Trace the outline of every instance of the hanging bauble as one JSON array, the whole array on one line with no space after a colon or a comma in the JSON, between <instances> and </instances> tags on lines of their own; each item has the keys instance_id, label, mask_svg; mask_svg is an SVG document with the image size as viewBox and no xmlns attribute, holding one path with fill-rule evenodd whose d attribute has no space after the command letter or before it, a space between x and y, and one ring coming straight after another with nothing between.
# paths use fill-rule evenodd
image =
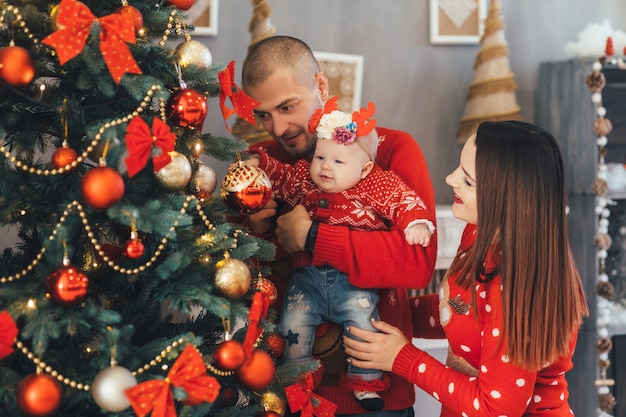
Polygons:
<instances>
[{"instance_id":1,"label":"hanging bauble","mask_svg":"<svg viewBox=\"0 0 626 417\"><path fill-rule=\"evenodd\" d=\"M187 10L191 8L195 1L196 0L167 0L168 4L172 5L181 10Z\"/></svg>"},{"instance_id":2,"label":"hanging bauble","mask_svg":"<svg viewBox=\"0 0 626 417\"><path fill-rule=\"evenodd\" d=\"M34 417L46 416L50 415L56 411L60 405L62 394L61 386L56 379L47 374L36 374L28 376L21 381L18 387L16 395L18 405L24 414Z\"/></svg>"},{"instance_id":3,"label":"hanging bauble","mask_svg":"<svg viewBox=\"0 0 626 417\"><path fill-rule=\"evenodd\" d=\"M130 402L126 396L125 390L137 385L137 380L128 369L120 366L113 366L104 369L98 373L93 381L91 388L92 397L98 406L107 411L112 412L119 412L126 409L130 406Z\"/></svg>"},{"instance_id":4,"label":"hanging bauble","mask_svg":"<svg viewBox=\"0 0 626 417\"><path fill-rule=\"evenodd\" d=\"M213 358L219 369L226 371L234 371L242 365L245 359L245 353L242 345L238 341L232 340L226 340L217 346L213 354Z\"/></svg>"},{"instance_id":5,"label":"hanging bauble","mask_svg":"<svg viewBox=\"0 0 626 417\"><path fill-rule=\"evenodd\" d=\"M50 14L50 22L52 30L52 31L56 31L62 29L61 27L58 27L57 20L58 12L59 8L59 4L55 4L51 9Z\"/></svg>"},{"instance_id":6,"label":"hanging bauble","mask_svg":"<svg viewBox=\"0 0 626 417\"><path fill-rule=\"evenodd\" d=\"M274 362L269 354L262 350L256 348L252 353L249 359L246 360L235 372L236 377L240 384L246 388L253 391L263 391L272 381L274 376L275 370Z\"/></svg>"},{"instance_id":7,"label":"hanging bauble","mask_svg":"<svg viewBox=\"0 0 626 417\"><path fill-rule=\"evenodd\" d=\"M215 172L211 167L199 162L191 179L190 186L190 192L198 199L200 203L207 203L217 186L217 177Z\"/></svg>"},{"instance_id":8,"label":"hanging bauble","mask_svg":"<svg viewBox=\"0 0 626 417\"><path fill-rule=\"evenodd\" d=\"M258 413L257 413L255 417L281 417L284 415L270 410L266 410Z\"/></svg>"},{"instance_id":9,"label":"hanging bauble","mask_svg":"<svg viewBox=\"0 0 626 417\"><path fill-rule=\"evenodd\" d=\"M141 240L137 238L131 238L126 242L125 246L125 250L124 252L125 256L131 259L137 259L141 257L144 253L145 247Z\"/></svg>"},{"instance_id":10,"label":"hanging bauble","mask_svg":"<svg viewBox=\"0 0 626 417\"><path fill-rule=\"evenodd\" d=\"M18 46L8 46L0 49L0 77L9 84L15 87L22 87L31 83L35 75L35 66L28 50Z\"/></svg>"},{"instance_id":11,"label":"hanging bauble","mask_svg":"<svg viewBox=\"0 0 626 417\"><path fill-rule=\"evenodd\" d=\"M262 276L258 276L254 283L254 288L263 294L264 298L268 300L270 305L274 304L277 298L277 291L276 287L272 281Z\"/></svg>"},{"instance_id":12,"label":"hanging bauble","mask_svg":"<svg viewBox=\"0 0 626 417\"><path fill-rule=\"evenodd\" d=\"M286 409L286 404L284 400L277 394L271 391L266 391L268 392L263 393L260 405L264 411L273 412L281 416L285 415Z\"/></svg>"},{"instance_id":13,"label":"hanging bauble","mask_svg":"<svg viewBox=\"0 0 626 417\"><path fill-rule=\"evenodd\" d=\"M105 210L112 206L121 200L124 194L125 187L123 177L115 170L106 166L99 166L88 171L83 177L81 184L81 190L83 199L90 207L100 210Z\"/></svg>"},{"instance_id":14,"label":"hanging bauble","mask_svg":"<svg viewBox=\"0 0 626 417\"><path fill-rule=\"evenodd\" d=\"M126 16L130 17L133 23L135 34L139 34L143 26L143 17L140 11L136 8L130 5L124 4L116 10L116 13Z\"/></svg>"},{"instance_id":15,"label":"hanging bauble","mask_svg":"<svg viewBox=\"0 0 626 417\"><path fill-rule=\"evenodd\" d=\"M86 297L89 283L89 279L78 267L70 265L64 265L55 269L46 279L46 296L51 299L54 303L64 307L70 307L78 305L82 303Z\"/></svg>"},{"instance_id":16,"label":"hanging bauble","mask_svg":"<svg viewBox=\"0 0 626 417\"><path fill-rule=\"evenodd\" d=\"M195 65L203 69L209 69L212 64L212 54L206 45L198 40L186 39L185 41L177 46L174 52L180 67L184 68L190 65Z\"/></svg>"},{"instance_id":17,"label":"hanging bauble","mask_svg":"<svg viewBox=\"0 0 626 417\"><path fill-rule=\"evenodd\" d=\"M184 88L173 94L167 101L166 110L168 119L179 126L191 129L195 129L202 130L203 125L207 114L208 108L207 99L202 94L195 90L190 88Z\"/></svg>"},{"instance_id":18,"label":"hanging bauble","mask_svg":"<svg viewBox=\"0 0 626 417\"><path fill-rule=\"evenodd\" d=\"M223 296L230 300L234 300L243 297L249 289L251 284L251 274L247 265L242 261L226 255L225 258L219 261L215 265L216 269L215 278L215 287Z\"/></svg>"},{"instance_id":19,"label":"hanging bauble","mask_svg":"<svg viewBox=\"0 0 626 417\"><path fill-rule=\"evenodd\" d=\"M281 357L284 352L284 340L282 336L278 333L273 333L266 336L265 342L268 348L270 354L275 358Z\"/></svg>"},{"instance_id":20,"label":"hanging bauble","mask_svg":"<svg viewBox=\"0 0 626 417\"><path fill-rule=\"evenodd\" d=\"M72 164L73 162L77 161L78 156L76 152L68 146L63 146L56 150L53 154L51 160L52 165L55 169L59 169Z\"/></svg>"},{"instance_id":21,"label":"hanging bauble","mask_svg":"<svg viewBox=\"0 0 626 417\"><path fill-rule=\"evenodd\" d=\"M221 196L229 207L234 210L246 215L254 213L264 207L269 200L272 192L271 182L268 176L262 169L255 167L237 164L229 170L222 181L221 188Z\"/></svg>"},{"instance_id":22,"label":"hanging bauble","mask_svg":"<svg viewBox=\"0 0 626 417\"><path fill-rule=\"evenodd\" d=\"M192 174L192 167L188 159L183 154L173 151L168 153L171 158L171 162L156 172L155 175L160 186L168 191L178 191L184 189L189 182Z\"/></svg>"}]
</instances>

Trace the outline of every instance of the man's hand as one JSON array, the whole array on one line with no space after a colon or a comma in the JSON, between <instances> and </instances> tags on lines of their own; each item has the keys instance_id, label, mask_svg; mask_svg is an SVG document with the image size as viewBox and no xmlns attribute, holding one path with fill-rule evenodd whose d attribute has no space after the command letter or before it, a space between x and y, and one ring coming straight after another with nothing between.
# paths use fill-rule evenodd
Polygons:
<instances>
[{"instance_id":1,"label":"man's hand","mask_svg":"<svg viewBox=\"0 0 626 417\"><path fill-rule=\"evenodd\" d=\"M258 211L248 216L248 224L253 233L260 234L266 233L270 229L271 225L272 219L276 214L277 204L274 193L272 191L270 199L266 205Z\"/></svg>"},{"instance_id":2,"label":"man's hand","mask_svg":"<svg viewBox=\"0 0 626 417\"><path fill-rule=\"evenodd\" d=\"M306 209L301 205L296 205L294 209L287 213L278 217L277 222L276 234L279 242L289 254L304 250L307 234L312 222Z\"/></svg>"}]
</instances>

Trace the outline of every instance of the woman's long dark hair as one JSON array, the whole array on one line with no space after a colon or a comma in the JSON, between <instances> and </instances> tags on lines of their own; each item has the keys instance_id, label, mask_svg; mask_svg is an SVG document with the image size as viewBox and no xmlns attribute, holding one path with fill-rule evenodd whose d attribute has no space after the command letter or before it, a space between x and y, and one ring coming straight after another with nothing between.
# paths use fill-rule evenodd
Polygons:
<instances>
[{"instance_id":1,"label":"woman's long dark hair","mask_svg":"<svg viewBox=\"0 0 626 417\"><path fill-rule=\"evenodd\" d=\"M569 246L566 213L566 192L562 156L553 135L533 125L523 122L507 121L503 122L483 122L478 129L476 139L477 234L475 243L468 251L465 261L460 259L451 266L451 272L458 272L457 282L466 288L471 287L475 293L475 282L489 278L490 272L498 273L501 277L503 295L505 351L513 363L530 370L538 370L570 351L573 336L588 312L582 283ZM485 271L484 266L489 256L497 256L497 271Z\"/></svg>"}]
</instances>

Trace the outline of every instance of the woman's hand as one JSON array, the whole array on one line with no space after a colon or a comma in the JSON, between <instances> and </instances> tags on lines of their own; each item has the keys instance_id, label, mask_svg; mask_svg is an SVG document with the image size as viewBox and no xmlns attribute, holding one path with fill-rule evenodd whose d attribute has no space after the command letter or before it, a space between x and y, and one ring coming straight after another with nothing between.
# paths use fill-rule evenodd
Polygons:
<instances>
[{"instance_id":1,"label":"woman's hand","mask_svg":"<svg viewBox=\"0 0 626 417\"><path fill-rule=\"evenodd\" d=\"M391 371L395 360L398 354L408 341L401 330L383 321L373 321L372 324L380 333L361 329L351 326L349 327L348 332L353 336L364 341L361 342L353 339L348 336L344 335L343 340L345 351L351 358L349 360L352 365L362 368L367 368L376 369L384 371Z\"/></svg>"}]
</instances>

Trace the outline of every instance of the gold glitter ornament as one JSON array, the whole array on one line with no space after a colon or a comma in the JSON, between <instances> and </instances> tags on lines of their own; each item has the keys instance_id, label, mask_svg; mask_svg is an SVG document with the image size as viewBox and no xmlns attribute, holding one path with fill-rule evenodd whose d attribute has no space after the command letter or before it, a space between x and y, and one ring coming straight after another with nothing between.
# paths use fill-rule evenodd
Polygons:
<instances>
[{"instance_id":1,"label":"gold glitter ornament","mask_svg":"<svg viewBox=\"0 0 626 417\"><path fill-rule=\"evenodd\" d=\"M177 46L174 52L178 62L181 68L185 68L192 64L204 69L210 69L212 62L212 55L208 47L201 42L189 39Z\"/></svg>"},{"instance_id":2,"label":"gold glitter ornament","mask_svg":"<svg viewBox=\"0 0 626 417\"><path fill-rule=\"evenodd\" d=\"M188 159L183 155L175 151L168 152L172 159L170 163L159 170L155 174L159 184L163 188L168 191L178 191L183 189L188 184L192 174L192 168Z\"/></svg>"},{"instance_id":3,"label":"gold glitter ornament","mask_svg":"<svg viewBox=\"0 0 626 417\"><path fill-rule=\"evenodd\" d=\"M232 258L226 253L224 258L216 263L215 286L218 291L225 297L230 300L238 299L244 296L250 288L252 280L250 271L248 267L243 261Z\"/></svg>"},{"instance_id":4,"label":"gold glitter ornament","mask_svg":"<svg viewBox=\"0 0 626 417\"><path fill-rule=\"evenodd\" d=\"M272 411L282 416L286 413L286 405L284 400L277 394L271 391L266 391L262 396L260 404L264 411Z\"/></svg>"}]
</instances>

